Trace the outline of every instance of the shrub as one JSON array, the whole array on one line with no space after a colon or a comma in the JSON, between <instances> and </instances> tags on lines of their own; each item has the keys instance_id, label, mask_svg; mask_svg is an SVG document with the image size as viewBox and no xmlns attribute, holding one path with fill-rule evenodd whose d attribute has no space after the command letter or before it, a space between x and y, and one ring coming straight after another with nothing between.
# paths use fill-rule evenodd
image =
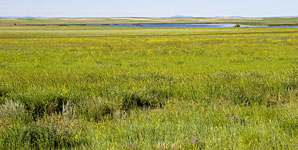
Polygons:
<instances>
[{"instance_id":1,"label":"shrub","mask_svg":"<svg viewBox=\"0 0 298 150\"><path fill-rule=\"evenodd\" d=\"M75 132L69 131L65 129L63 130L62 128L58 129L53 126L51 127L43 125L35 124L32 125L25 126L21 125L16 125L9 127L4 131L3 130L0 134L1 134L0 149L69 149L75 147L79 147L80 145L87 144L87 140L84 136L78 138Z\"/></svg>"},{"instance_id":2,"label":"shrub","mask_svg":"<svg viewBox=\"0 0 298 150\"><path fill-rule=\"evenodd\" d=\"M77 114L77 115L81 116L86 119L91 120L95 120L93 121L97 122L106 118L114 116L113 115L114 109L112 104L110 103L109 103L101 98L92 98L86 97L83 101L79 102L75 107L75 111Z\"/></svg>"},{"instance_id":3,"label":"shrub","mask_svg":"<svg viewBox=\"0 0 298 150\"><path fill-rule=\"evenodd\" d=\"M34 120L38 120L37 119L42 117L45 115L56 114L60 114L63 112L63 108L67 103L71 101L74 103L78 98L74 98L68 95L62 94L58 92L50 92L46 94L34 94L24 95L20 95L15 98L16 99L22 102L25 106L26 110L27 110L31 113Z\"/></svg>"},{"instance_id":4,"label":"shrub","mask_svg":"<svg viewBox=\"0 0 298 150\"><path fill-rule=\"evenodd\" d=\"M123 96L121 109L127 111L131 110L129 109L140 108L150 108L163 107L163 103L162 98L158 97L161 95L153 94L138 92L125 92ZM157 91L153 91L153 93L157 93ZM160 94L159 92L158 94Z\"/></svg>"},{"instance_id":5,"label":"shrub","mask_svg":"<svg viewBox=\"0 0 298 150\"><path fill-rule=\"evenodd\" d=\"M30 122L31 118L27 116L29 115L28 114L25 109L24 105L17 102L14 102L10 100L11 101L6 101L4 104L0 105L0 129L5 127L15 122Z\"/></svg>"}]
</instances>

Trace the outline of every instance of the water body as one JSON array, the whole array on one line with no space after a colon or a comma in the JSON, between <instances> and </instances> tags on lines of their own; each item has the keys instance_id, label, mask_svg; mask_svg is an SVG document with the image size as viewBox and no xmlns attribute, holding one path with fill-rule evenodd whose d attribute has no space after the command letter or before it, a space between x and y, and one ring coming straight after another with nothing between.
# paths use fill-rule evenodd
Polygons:
<instances>
[{"instance_id":1,"label":"water body","mask_svg":"<svg viewBox=\"0 0 298 150\"><path fill-rule=\"evenodd\" d=\"M44 25L47 26L94 26L111 27L233 27L237 24L69 24L63 25L53 24L51 25ZM298 28L298 26L277 26L259 25L239 25L242 27L273 27L290 28Z\"/></svg>"}]
</instances>

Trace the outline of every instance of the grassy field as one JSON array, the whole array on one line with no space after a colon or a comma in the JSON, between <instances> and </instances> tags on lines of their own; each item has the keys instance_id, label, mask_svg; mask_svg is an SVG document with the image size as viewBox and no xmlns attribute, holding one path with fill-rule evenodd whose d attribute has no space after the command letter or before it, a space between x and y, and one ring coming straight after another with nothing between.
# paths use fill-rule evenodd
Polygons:
<instances>
[{"instance_id":1,"label":"grassy field","mask_svg":"<svg viewBox=\"0 0 298 150\"><path fill-rule=\"evenodd\" d=\"M298 28L172 28L110 27L59 27L1 26L0 34L0 149L148 149L260 149L298 149Z\"/></svg>"},{"instance_id":2,"label":"grassy field","mask_svg":"<svg viewBox=\"0 0 298 150\"><path fill-rule=\"evenodd\" d=\"M0 18L0 25L34 25L57 24L63 25L68 24L132 24L165 23L187 23L193 24L196 23L234 23L239 24L262 25L276 25L274 26L283 25L298 25L298 17L255 17L257 18L247 17L197 17L185 18L163 17L152 17L154 18L146 17L118 17L94 18L90 17L80 18L65 18L62 17L58 18Z\"/></svg>"}]
</instances>

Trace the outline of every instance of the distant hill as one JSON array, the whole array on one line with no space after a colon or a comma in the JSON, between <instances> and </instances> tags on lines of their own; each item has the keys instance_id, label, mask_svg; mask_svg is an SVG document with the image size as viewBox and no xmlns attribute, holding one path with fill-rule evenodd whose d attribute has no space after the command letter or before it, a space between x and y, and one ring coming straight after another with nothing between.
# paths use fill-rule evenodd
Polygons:
<instances>
[{"instance_id":1,"label":"distant hill","mask_svg":"<svg viewBox=\"0 0 298 150\"><path fill-rule=\"evenodd\" d=\"M0 16L0 18L44 18L41 16Z\"/></svg>"},{"instance_id":2,"label":"distant hill","mask_svg":"<svg viewBox=\"0 0 298 150\"><path fill-rule=\"evenodd\" d=\"M188 16L178 15L174 15L176 16L172 16L172 18L190 18L194 16Z\"/></svg>"},{"instance_id":3,"label":"distant hill","mask_svg":"<svg viewBox=\"0 0 298 150\"><path fill-rule=\"evenodd\" d=\"M216 16L214 17L219 18L230 17L235 18L243 18L243 16Z\"/></svg>"}]
</instances>

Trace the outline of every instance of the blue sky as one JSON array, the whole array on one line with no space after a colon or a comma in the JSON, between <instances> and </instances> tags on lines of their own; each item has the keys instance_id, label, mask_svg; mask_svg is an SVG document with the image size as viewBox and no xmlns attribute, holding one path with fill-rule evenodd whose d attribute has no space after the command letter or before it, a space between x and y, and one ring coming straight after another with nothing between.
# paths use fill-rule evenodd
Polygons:
<instances>
[{"instance_id":1,"label":"blue sky","mask_svg":"<svg viewBox=\"0 0 298 150\"><path fill-rule=\"evenodd\" d=\"M202 17L215 16L243 16L247 17L268 16L298 16L298 0L245 0L247 1L239 0L165 0L152 0L148 1L134 0L0 0L0 16L34 16L57 17L168 17L176 15L181 15Z\"/></svg>"}]
</instances>

